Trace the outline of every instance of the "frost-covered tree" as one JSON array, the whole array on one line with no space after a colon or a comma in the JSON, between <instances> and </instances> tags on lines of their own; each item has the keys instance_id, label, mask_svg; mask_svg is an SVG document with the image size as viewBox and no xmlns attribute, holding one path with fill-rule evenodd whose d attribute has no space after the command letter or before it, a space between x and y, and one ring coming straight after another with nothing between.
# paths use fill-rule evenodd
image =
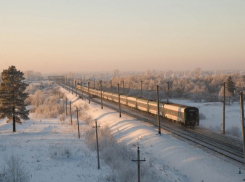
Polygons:
<instances>
[{"instance_id":1,"label":"frost-covered tree","mask_svg":"<svg viewBox=\"0 0 245 182\"><path fill-rule=\"evenodd\" d=\"M38 81L43 79L42 74L39 72L35 72L32 70L28 70L24 72L24 76L26 80L31 81Z\"/></svg>"},{"instance_id":2,"label":"frost-covered tree","mask_svg":"<svg viewBox=\"0 0 245 182\"><path fill-rule=\"evenodd\" d=\"M20 156L12 154L8 159L8 157L4 159L6 164L6 167L4 164L4 168L2 172L0 171L2 174L2 178L0 175L0 182L2 181L5 182L28 182L30 181L30 177L28 172L23 164L24 163L21 159Z\"/></svg>"},{"instance_id":3,"label":"frost-covered tree","mask_svg":"<svg viewBox=\"0 0 245 182\"><path fill-rule=\"evenodd\" d=\"M231 94L229 95L234 95L235 87L233 80L232 82L232 78L233 77L229 76L226 81L227 91Z\"/></svg>"},{"instance_id":4,"label":"frost-covered tree","mask_svg":"<svg viewBox=\"0 0 245 182\"><path fill-rule=\"evenodd\" d=\"M230 98L234 93L233 91L233 93L228 90L227 83L225 85L225 97L227 98L228 96L229 100L229 105L230 103ZM224 96L224 87L222 86L219 92L219 96L222 97Z\"/></svg>"},{"instance_id":5,"label":"frost-covered tree","mask_svg":"<svg viewBox=\"0 0 245 182\"><path fill-rule=\"evenodd\" d=\"M10 66L7 70L3 70L1 74L2 82L0 86L0 119L7 118L7 122L13 121L13 130L15 133L15 122L22 124L21 123L21 119L28 119L29 110L26 109L26 106L24 102L28 95L25 91L27 84L22 81L26 78L23 77L24 73L16 69L15 66Z\"/></svg>"}]
</instances>

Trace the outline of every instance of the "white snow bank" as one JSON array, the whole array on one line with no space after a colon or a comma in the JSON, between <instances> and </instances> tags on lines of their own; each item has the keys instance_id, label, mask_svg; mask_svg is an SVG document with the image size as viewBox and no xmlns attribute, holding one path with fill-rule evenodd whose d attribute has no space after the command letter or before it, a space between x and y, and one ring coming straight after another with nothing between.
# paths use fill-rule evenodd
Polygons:
<instances>
[{"instance_id":1,"label":"white snow bank","mask_svg":"<svg viewBox=\"0 0 245 182\"><path fill-rule=\"evenodd\" d=\"M200 181L221 181L225 182L238 181L242 181L244 173L244 169L240 175L238 174L239 168L235 165L225 161L221 158L217 157L212 153L206 152L195 146L179 140L172 136L169 132L163 131L161 136L157 135L157 131L156 128L150 125L123 114L121 119L118 117L118 113L110 109L106 108L102 110L98 104L91 102L90 107L89 114L91 114L94 119L97 119L100 125L109 125L114 135L119 140L117 141L125 142L136 150L136 146L139 145L141 152L141 157L146 159L149 162L153 163L153 167L155 167L158 173L164 175L171 181L191 181L195 182ZM76 100L72 95L62 88L61 91L67 94L68 99L73 99L73 105L78 105L88 103L88 100Z\"/></svg>"}]
</instances>

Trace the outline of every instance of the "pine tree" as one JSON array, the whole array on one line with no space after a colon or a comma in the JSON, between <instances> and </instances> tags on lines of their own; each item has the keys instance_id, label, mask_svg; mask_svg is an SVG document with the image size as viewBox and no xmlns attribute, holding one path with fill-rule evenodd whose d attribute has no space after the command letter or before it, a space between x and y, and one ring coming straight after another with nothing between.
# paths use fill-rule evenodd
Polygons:
<instances>
[{"instance_id":1,"label":"pine tree","mask_svg":"<svg viewBox=\"0 0 245 182\"><path fill-rule=\"evenodd\" d=\"M24 92L27 86L27 84L23 82L24 78L24 76L23 78L24 73L16 69L15 66L10 66L7 70L3 70L1 74L2 82L0 86L0 119L7 118L7 123L11 121L13 121L13 130L15 133L15 122L21 124L21 119L25 119L23 120L29 119L28 115L30 110L26 110L26 106L24 103L25 99L28 97L28 93Z\"/></svg>"},{"instance_id":2,"label":"pine tree","mask_svg":"<svg viewBox=\"0 0 245 182\"><path fill-rule=\"evenodd\" d=\"M234 95L235 87L233 80L232 82L232 78L233 77L229 76L226 81L227 89L227 91L231 94L229 95Z\"/></svg>"}]
</instances>

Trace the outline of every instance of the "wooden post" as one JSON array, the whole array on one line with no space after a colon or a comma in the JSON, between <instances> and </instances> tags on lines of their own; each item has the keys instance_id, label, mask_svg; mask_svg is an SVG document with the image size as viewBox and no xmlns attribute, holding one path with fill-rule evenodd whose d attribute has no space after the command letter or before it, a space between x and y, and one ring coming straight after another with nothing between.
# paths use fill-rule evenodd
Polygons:
<instances>
[{"instance_id":1,"label":"wooden post","mask_svg":"<svg viewBox=\"0 0 245 182\"><path fill-rule=\"evenodd\" d=\"M169 81L165 83L167 83L167 103L169 103Z\"/></svg>"},{"instance_id":2,"label":"wooden post","mask_svg":"<svg viewBox=\"0 0 245 182\"><path fill-rule=\"evenodd\" d=\"M161 131L160 122L159 109L159 93L158 89L159 91L159 87L157 84L156 94L157 92L157 116L158 128L158 132L161 136Z\"/></svg>"},{"instance_id":3,"label":"wooden post","mask_svg":"<svg viewBox=\"0 0 245 182\"><path fill-rule=\"evenodd\" d=\"M77 86L76 88L77 82L75 80L75 85L76 95L77 97Z\"/></svg>"},{"instance_id":4,"label":"wooden post","mask_svg":"<svg viewBox=\"0 0 245 182\"><path fill-rule=\"evenodd\" d=\"M142 79L141 81L141 99L142 97Z\"/></svg>"},{"instance_id":5,"label":"wooden post","mask_svg":"<svg viewBox=\"0 0 245 182\"><path fill-rule=\"evenodd\" d=\"M88 82L88 89L89 101L89 105L90 103L90 95L89 90L90 82Z\"/></svg>"},{"instance_id":6,"label":"wooden post","mask_svg":"<svg viewBox=\"0 0 245 182\"><path fill-rule=\"evenodd\" d=\"M77 118L78 130L78 137L80 140L80 130L79 125L78 112L78 107L76 107L77 113Z\"/></svg>"},{"instance_id":7,"label":"wooden post","mask_svg":"<svg viewBox=\"0 0 245 182\"><path fill-rule=\"evenodd\" d=\"M122 92L124 95L124 79L122 82L123 86L123 91Z\"/></svg>"},{"instance_id":8,"label":"wooden post","mask_svg":"<svg viewBox=\"0 0 245 182\"><path fill-rule=\"evenodd\" d=\"M83 84L82 83L84 82L81 81L82 93L82 100L83 98Z\"/></svg>"},{"instance_id":9,"label":"wooden post","mask_svg":"<svg viewBox=\"0 0 245 182\"><path fill-rule=\"evenodd\" d=\"M71 124L72 126L72 117L71 104L71 100L70 103L70 114Z\"/></svg>"},{"instance_id":10,"label":"wooden post","mask_svg":"<svg viewBox=\"0 0 245 182\"><path fill-rule=\"evenodd\" d=\"M138 182L140 182L140 166L141 162L147 161L144 159L145 160L140 160L140 151L138 146L137 155L137 160L132 160L132 161L137 163L138 169Z\"/></svg>"},{"instance_id":11,"label":"wooden post","mask_svg":"<svg viewBox=\"0 0 245 182\"><path fill-rule=\"evenodd\" d=\"M111 93L112 91L112 79L111 81Z\"/></svg>"},{"instance_id":12,"label":"wooden post","mask_svg":"<svg viewBox=\"0 0 245 182\"><path fill-rule=\"evenodd\" d=\"M244 119L244 111L243 96L243 92L240 92L240 103L241 117L242 130L243 142L243 148L244 162L244 166L245 164L245 130L244 126L245 128Z\"/></svg>"},{"instance_id":13,"label":"wooden post","mask_svg":"<svg viewBox=\"0 0 245 182\"><path fill-rule=\"evenodd\" d=\"M223 96L223 126L222 133L225 134L225 81L223 87L224 87Z\"/></svg>"},{"instance_id":14,"label":"wooden post","mask_svg":"<svg viewBox=\"0 0 245 182\"><path fill-rule=\"evenodd\" d=\"M97 149L97 157L98 165L98 169L100 169L100 165L99 154L99 149L98 136L98 132L97 131L98 127L101 127L97 125L97 120L95 120L95 127L93 128L96 128L96 135Z\"/></svg>"},{"instance_id":15,"label":"wooden post","mask_svg":"<svg viewBox=\"0 0 245 182\"><path fill-rule=\"evenodd\" d=\"M118 83L118 98L119 112L119 117L121 117L121 111L120 98L119 85Z\"/></svg>"},{"instance_id":16,"label":"wooden post","mask_svg":"<svg viewBox=\"0 0 245 182\"><path fill-rule=\"evenodd\" d=\"M66 117L67 115L67 97L66 99Z\"/></svg>"},{"instance_id":17,"label":"wooden post","mask_svg":"<svg viewBox=\"0 0 245 182\"><path fill-rule=\"evenodd\" d=\"M72 95L73 93L73 78L71 83Z\"/></svg>"},{"instance_id":18,"label":"wooden post","mask_svg":"<svg viewBox=\"0 0 245 182\"><path fill-rule=\"evenodd\" d=\"M102 80L100 81L101 93L101 109L103 109L103 100L102 97L103 99L102 90Z\"/></svg>"}]
</instances>

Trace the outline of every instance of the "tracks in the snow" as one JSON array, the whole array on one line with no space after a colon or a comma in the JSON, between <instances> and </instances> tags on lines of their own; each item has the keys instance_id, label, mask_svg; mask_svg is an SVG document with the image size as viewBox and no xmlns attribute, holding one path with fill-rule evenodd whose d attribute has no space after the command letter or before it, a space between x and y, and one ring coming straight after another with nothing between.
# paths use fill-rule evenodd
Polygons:
<instances>
[{"instance_id":1,"label":"tracks in the snow","mask_svg":"<svg viewBox=\"0 0 245 182\"><path fill-rule=\"evenodd\" d=\"M169 122L168 120L161 118L162 122L160 127L166 130L177 136L189 141L206 148L219 154L235 161L241 164L244 163L242 143L241 142L217 133L212 132L208 130L196 127L195 129L186 128L176 123ZM157 126L156 118L150 114L122 105L121 108L121 112L138 119L152 124ZM106 101L108 100L103 99L103 105L114 110L118 110L118 104L111 101ZM100 104L100 99L95 98L91 98L91 101L95 102ZM70 89L64 83L58 83L63 87ZM80 92L76 93L81 96ZM87 96L83 94L86 99Z\"/></svg>"}]
</instances>

